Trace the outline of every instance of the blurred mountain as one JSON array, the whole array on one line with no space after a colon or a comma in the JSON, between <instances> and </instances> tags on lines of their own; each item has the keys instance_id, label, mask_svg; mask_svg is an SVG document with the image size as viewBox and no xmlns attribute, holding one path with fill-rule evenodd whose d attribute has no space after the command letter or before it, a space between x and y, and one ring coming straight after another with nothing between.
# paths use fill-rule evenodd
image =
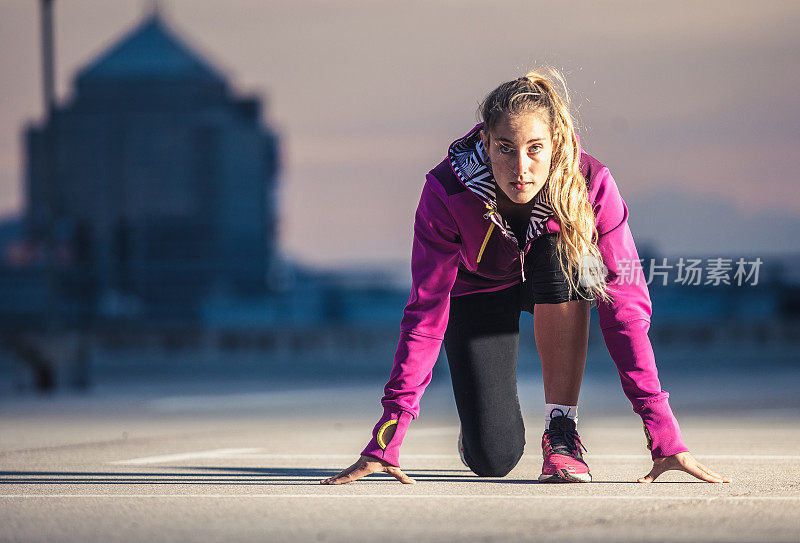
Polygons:
<instances>
[{"instance_id":1,"label":"blurred mountain","mask_svg":"<svg viewBox=\"0 0 800 543\"><path fill-rule=\"evenodd\" d=\"M682 191L665 189L625 198L629 211L629 222L638 246L655 247L661 254L673 256L760 256L800 254L800 216L787 211L754 211L743 209L732 202Z\"/></svg>"}]
</instances>

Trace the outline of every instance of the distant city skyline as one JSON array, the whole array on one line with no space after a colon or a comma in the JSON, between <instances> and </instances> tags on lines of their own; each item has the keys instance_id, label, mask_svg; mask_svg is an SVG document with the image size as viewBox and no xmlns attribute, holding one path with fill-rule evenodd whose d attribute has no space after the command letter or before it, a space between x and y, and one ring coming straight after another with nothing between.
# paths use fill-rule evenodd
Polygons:
<instances>
[{"instance_id":1,"label":"distant city skyline","mask_svg":"<svg viewBox=\"0 0 800 543\"><path fill-rule=\"evenodd\" d=\"M474 126L476 106L486 91L544 61L563 68L574 95L584 148L610 167L631 210L631 223L637 243L654 245L667 254L707 252L775 253L800 252L800 203L794 157L800 141L800 73L795 67L800 47L794 26L800 7L791 2L761 4L714 2L579 4L496 3L435 1L400 4L381 1L316 0L311 2L174 0L158 2L170 24L229 77L240 94L259 94L267 100L265 109L284 140L284 169L280 182L280 242L289 256L317 266L409 259L411 223L425 173L444 157L448 144ZM22 202L22 133L25 122L42 119L38 3L18 1L0 4L0 92L0 215L19 213ZM68 98L74 77L92 58L140 21L153 2L111 3L97 0L55 1L57 95L61 104Z\"/></svg>"},{"instance_id":2,"label":"distant city skyline","mask_svg":"<svg viewBox=\"0 0 800 543\"><path fill-rule=\"evenodd\" d=\"M55 208L65 278L59 295L82 308L82 314L117 317L198 319L207 313L202 309L209 300L252 299L275 291L282 284L280 266L275 257L275 183L278 143L270 128L261 124L259 100L231 96L229 82L180 39L157 13L153 13L95 58L77 77L73 100L57 110L47 127L33 126L26 134L26 221L28 240L22 247L41 247L49 229L47 208ZM58 194L48 199L48 133L54 153L49 171L58 172ZM34 266L27 277L36 277Z\"/></svg>"}]
</instances>

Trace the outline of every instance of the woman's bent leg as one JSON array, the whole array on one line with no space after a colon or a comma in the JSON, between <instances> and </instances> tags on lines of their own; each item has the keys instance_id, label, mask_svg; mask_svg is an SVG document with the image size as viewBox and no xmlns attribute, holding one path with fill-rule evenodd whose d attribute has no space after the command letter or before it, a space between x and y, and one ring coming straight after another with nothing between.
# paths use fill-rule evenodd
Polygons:
<instances>
[{"instance_id":1,"label":"woman's bent leg","mask_svg":"<svg viewBox=\"0 0 800 543\"><path fill-rule=\"evenodd\" d=\"M530 255L526 260L526 265L530 266L526 286L529 290L527 296L530 303L524 308L534 314L534 331L537 350L541 359L546 403L566 405L577 405L586 359L588 343L590 302L582 297L590 297L591 293L580 287L580 294L572 291L559 263L557 248L558 233L551 233L540 236L531 245Z\"/></svg>"},{"instance_id":2,"label":"woman's bent leg","mask_svg":"<svg viewBox=\"0 0 800 543\"><path fill-rule=\"evenodd\" d=\"M505 476L517 464L523 454L525 442L524 427L517 391L516 369L519 343L519 290L517 286L495 292L474 294L451 298L450 313L444 344L451 373L454 395L462 427L464 455L468 465L479 476Z\"/></svg>"},{"instance_id":3,"label":"woman's bent leg","mask_svg":"<svg viewBox=\"0 0 800 543\"><path fill-rule=\"evenodd\" d=\"M541 360L546 403L569 405L577 405L586 361L589 329L589 302L584 299L555 304L535 304L534 309L534 330L536 346Z\"/></svg>"},{"instance_id":4,"label":"woman's bent leg","mask_svg":"<svg viewBox=\"0 0 800 543\"><path fill-rule=\"evenodd\" d=\"M559 404L564 416L554 416L553 405L546 405L545 419L547 424L542 440L543 456L542 473L538 480L545 482L587 482L591 480L589 469L582 457L581 451L582 445L575 426L579 393L586 361L588 341L590 302L581 298L591 296L582 287L578 293L573 291L559 263L558 233L543 235L532 243L531 250L532 256L525 261L532 266L528 275L536 344L541 360L546 404Z\"/></svg>"}]
</instances>

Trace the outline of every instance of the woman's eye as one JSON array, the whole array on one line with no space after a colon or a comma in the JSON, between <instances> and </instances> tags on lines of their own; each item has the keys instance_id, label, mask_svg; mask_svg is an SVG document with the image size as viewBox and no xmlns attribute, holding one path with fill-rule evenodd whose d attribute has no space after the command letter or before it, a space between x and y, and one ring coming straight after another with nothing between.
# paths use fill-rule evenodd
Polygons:
<instances>
[{"instance_id":1,"label":"woman's eye","mask_svg":"<svg viewBox=\"0 0 800 543\"><path fill-rule=\"evenodd\" d=\"M499 146L499 151L504 154L506 154L512 152L513 150L512 148L504 146L500 145L502 146Z\"/></svg>"},{"instance_id":2,"label":"woman's eye","mask_svg":"<svg viewBox=\"0 0 800 543\"><path fill-rule=\"evenodd\" d=\"M529 153L534 154L538 153L542 148L542 146L538 145L536 146L534 146L529 149Z\"/></svg>"}]
</instances>

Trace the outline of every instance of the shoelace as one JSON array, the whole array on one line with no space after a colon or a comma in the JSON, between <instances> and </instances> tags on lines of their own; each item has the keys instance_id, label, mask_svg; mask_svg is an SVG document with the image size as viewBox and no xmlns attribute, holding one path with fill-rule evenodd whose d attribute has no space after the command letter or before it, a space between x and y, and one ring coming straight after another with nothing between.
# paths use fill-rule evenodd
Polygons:
<instances>
[{"instance_id":1,"label":"shoelace","mask_svg":"<svg viewBox=\"0 0 800 543\"><path fill-rule=\"evenodd\" d=\"M563 428L557 429L549 429L545 431L550 443L553 453L566 455L576 457L580 457L580 448L588 452L582 443L576 431L573 431Z\"/></svg>"}]
</instances>

